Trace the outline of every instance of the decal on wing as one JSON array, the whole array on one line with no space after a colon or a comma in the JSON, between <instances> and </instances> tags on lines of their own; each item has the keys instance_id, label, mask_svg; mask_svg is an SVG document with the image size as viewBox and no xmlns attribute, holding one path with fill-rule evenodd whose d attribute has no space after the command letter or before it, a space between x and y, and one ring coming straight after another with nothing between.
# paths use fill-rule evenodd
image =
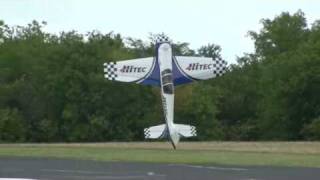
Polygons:
<instances>
[{"instance_id":1,"label":"decal on wing","mask_svg":"<svg viewBox=\"0 0 320 180\"><path fill-rule=\"evenodd\" d=\"M217 77L222 75L226 72L227 68L227 62L223 60L213 60L212 58L202 57L192 57L180 56L176 56L174 59L174 63L176 64L177 68L184 77L185 79L198 80L203 80ZM179 84L183 84L183 82L182 82L183 78L181 76L180 78L182 83L177 82Z\"/></svg>"},{"instance_id":2,"label":"decal on wing","mask_svg":"<svg viewBox=\"0 0 320 180\"><path fill-rule=\"evenodd\" d=\"M129 60L120 61L116 62L112 62L104 63L104 67L105 77L109 80L125 82L132 82L151 85L158 85L159 83L159 77L154 75L153 75L157 65L156 64L156 60L152 57L147 57L149 58L144 58Z\"/></svg>"}]
</instances>

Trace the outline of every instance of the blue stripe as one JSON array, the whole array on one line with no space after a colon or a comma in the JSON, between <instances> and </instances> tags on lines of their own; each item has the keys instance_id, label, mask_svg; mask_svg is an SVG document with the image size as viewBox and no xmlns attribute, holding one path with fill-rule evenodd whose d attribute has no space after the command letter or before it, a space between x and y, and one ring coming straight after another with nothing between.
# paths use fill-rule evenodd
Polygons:
<instances>
[{"instance_id":1,"label":"blue stripe","mask_svg":"<svg viewBox=\"0 0 320 180\"><path fill-rule=\"evenodd\" d=\"M152 72L149 77L142 81L141 84L146 85L160 86L160 73L159 66L157 60L156 60L154 68Z\"/></svg>"},{"instance_id":2,"label":"blue stripe","mask_svg":"<svg viewBox=\"0 0 320 180\"><path fill-rule=\"evenodd\" d=\"M173 56L172 62L173 60L172 67L173 65L172 69L173 73L174 85L175 86L188 83L193 82L192 79L189 78L182 73L180 68L178 67L176 59L175 61Z\"/></svg>"},{"instance_id":3,"label":"blue stripe","mask_svg":"<svg viewBox=\"0 0 320 180\"><path fill-rule=\"evenodd\" d=\"M156 53L155 60L155 64L152 72L149 77L142 81L141 82L140 84L146 85L159 86L160 88L160 71L158 61L158 49L160 44L157 43L155 49L155 55Z\"/></svg>"},{"instance_id":4,"label":"blue stripe","mask_svg":"<svg viewBox=\"0 0 320 180\"><path fill-rule=\"evenodd\" d=\"M141 81L140 85L141 84L146 85L159 86L160 88L160 71L158 61L158 49L161 43L157 43L155 49L155 64L153 69L149 76L145 80ZM174 86L175 86L192 82L194 81L192 80L196 80L184 74L177 63L177 62L174 58L176 57L173 57L172 62L172 66L173 80Z\"/></svg>"}]
</instances>

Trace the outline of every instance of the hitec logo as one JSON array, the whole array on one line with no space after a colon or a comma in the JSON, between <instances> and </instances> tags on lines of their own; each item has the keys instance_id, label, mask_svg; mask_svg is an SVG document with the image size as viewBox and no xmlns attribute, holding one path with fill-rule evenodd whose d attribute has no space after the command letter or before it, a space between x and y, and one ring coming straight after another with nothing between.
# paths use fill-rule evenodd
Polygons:
<instances>
[{"instance_id":1,"label":"hitec logo","mask_svg":"<svg viewBox=\"0 0 320 180\"><path fill-rule=\"evenodd\" d=\"M146 67L142 67L128 66L123 66L122 69L120 69L121 72L126 73L137 73L144 72L146 71Z\"/></svg>"},{"instance_id":2,"label":"hitec logo","mask_svg":"<svg viewBox=\"0 0 320 180\"><path fill-rule=\"evenodd\" d=\"M206 64L194 63L190 63L186 69L190 71L195 70L208 70L213 68L211 67L215 67L215 64Z\"/></svg>"}]
</instances>

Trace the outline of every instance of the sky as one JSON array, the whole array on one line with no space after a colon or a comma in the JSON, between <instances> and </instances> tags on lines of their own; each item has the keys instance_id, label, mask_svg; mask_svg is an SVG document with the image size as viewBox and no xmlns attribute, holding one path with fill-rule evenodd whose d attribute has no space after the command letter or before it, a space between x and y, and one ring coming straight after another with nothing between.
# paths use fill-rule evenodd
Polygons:
<instances>
[{"instance_id":1,"label":"sky","mask_svg":"<svg viewBox=\"0 0 320 180\"><path fill-rule=\"evenodd\" d=\"M320 1L314 0L210 0L97 0L0 0L0 19L5 21L6 24L13 25L24 25L29 24L32 20L45 21L49 24L43 30L52 33L58 33L62 31L76 30L80 33L85 33L93 30L97 30L103 33L108 33L112 31L120 34L125 37L130 37L148 41L149 33L165 33L175 42L188 42L193 50L209 43L213 43L221 46L222 50L222 57L231 63L235 62L237 56L241 56L245 53L249 53L254 51L254 45L252 40L247 35L248 31L258 31L262 27L260 20L264 18L272 19L283 11L294 13L300 9L305 13L309 26L316 20L320 18Z\"/></svg>"}]
</instances>

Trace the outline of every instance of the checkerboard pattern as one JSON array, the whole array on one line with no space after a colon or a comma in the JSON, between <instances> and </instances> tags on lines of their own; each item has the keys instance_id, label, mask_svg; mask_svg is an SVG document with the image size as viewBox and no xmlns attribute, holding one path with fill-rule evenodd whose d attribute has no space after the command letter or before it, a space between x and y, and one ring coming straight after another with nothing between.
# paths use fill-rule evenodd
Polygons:
<instances>
[{"instance_id":1,"label":"checkerboard pattern","mask_svg":"<svg viewBox=\"0 0 320 180\"><path fill-rule=\"evenodd\" d=\"M104 63L104 68L105 76L104 74L105 78L107 78L109 80L115 80L116 77L117 79L117 73L116 62L107 62L109 63Z\"/></svg>"},{"instance_id":2,"label":"checkerboard pattern","mask_svg":"<svg viewBox=\"0 0 320 180\"><path fill-rule=\"evenodd\" d=\"M220 76L224 74L226 72L227 68L226 69L227 65L227 62L221 59L217 59L219 60L213 60L214 71L213 72L216 76Z\"/></svg>"},{"instance_id":3,"label":"checkerboard pattern","mask_svg":"<svg viewBox=\"0 0 320 180\"><path fill-rule=\"evenodd\" d=\"M151 135L150 130L149 128L145 128L144 131L144 135L146 139L150 138Z\"/></svg>"},{"instance_id":4,"label":"checkerboard pattern","mask_svg":"<svg viewBox=\"0 0 320 180\"><path fill-rule=\"evenodd\" d=\"M161 35L156 38L156 43L167 42L169 42L170 41L168 37L164 35Z\"/></svg>"},{"instance_id":5,"label":"checkerboard pattern","mask_svg":"<svg viewBox=\"0 0 320 180\"><path fill-rule=\"evenodd\" d=\"M190 128L192 136L197 136L197 132L195 126L191 126L191 130Z\"/></svg>"}]
</instances>

